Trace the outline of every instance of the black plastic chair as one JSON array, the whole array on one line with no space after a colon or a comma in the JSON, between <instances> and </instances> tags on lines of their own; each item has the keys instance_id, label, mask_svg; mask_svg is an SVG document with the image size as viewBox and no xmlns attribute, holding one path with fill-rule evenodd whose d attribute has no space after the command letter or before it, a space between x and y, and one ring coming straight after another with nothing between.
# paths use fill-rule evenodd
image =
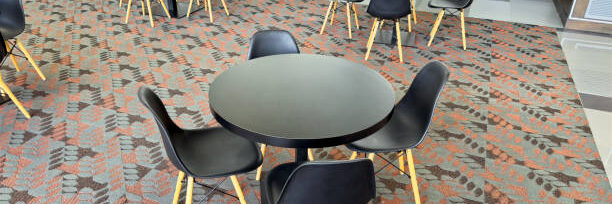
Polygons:
<instances>
[{"instance_id":1,"label":"black plastic chair","mask_svg":"<svg viewBox=\"0 0 612 204\"><path fill-rule=\"evenodd\" d=\"M273 55L284 54L299 54L300 52L299 48L294 37L288 31L282 30L265 30L256 32L252 37L249 50L247 59L249 60L261 57Z\"/></svg>"},{"instance_id":2,"label":"black plastic chair","mask_svg":"<svg viewBox=\"0 0 612 204\"><path fill-rule=\"evenodd\" d=\"M375 197L376 191L373 167L372 162L366 159L358 159L360 160L340 161L323 161L309 162L299 165L295 163L289 163L280 165L272 170L261 182L261 199L263 204L309 204L313 203L322 204L361 204L366 203Z\"/></svg>"},{"instance_id":3,"label":"black plastic chair","mask_svg":"<svg viewBox=\"0 0 612 204\"><path fill-rule=\"evenodd\" d=\"M294 37L288 31L282 30L266 30L257 32L252 36L247 59L250 60L271 55L288 54L299 54L300 52L299 48ZM257 170L256 176L256 180L260 180L262 171L262 165ZM262 156L265 156L267 145L265 144L261 144L261 148ZM308 153L309 160L313 160L313 155L311 150L309 148Z\"/></svg>"},{"instance_id":4,"label":"black plastic chair","mask_svg":"<svg viewBox=\"0 0 612 204\"><path fill-rule=\"evenodd\" d=\"M373 160L375 154L404 173L404 161L403 159L404 153L407 157L411 180L416 203L420 203L419 193L411 150L422 142L430 125L438 98L449 76L449 72L446 66L440 62L435 61L427 64L416 76L407 92L398 104L395 106L393 114L390 120L385 126L375 133L365 138L346 145L350 150L354 151L350 158L353 159L357 157L357 152L363 152L370 153L368 157ZM390 161L377 153L389 153L391 152L398 152L399 168Z\"/></svg>"},{"instance_id":5,"label":"black plastic chair","mask_svg":"<svg viewBox=\"0 0 612 204\"><path fill-rule=\"evenodd\" d=\"M428 5L431 8L439 8L441 9L438 15L430 34L430 39L427 45L430 46L433 40L446 11L452 9L460 12L460 18L462 33L462 37L463 49L466 50L465 24L464 17L464 9L469 7L472 4L473 0L431 0ZM454 12L448 11L450 14Z\"/></svg>"},{"instance_id":6,"label":"black plastic chair","mask_svg":"<svg viewBox=\"0 0 612 204\"><path fill-rule=\"evenodd\" d=\"M31 64L39 75L41 79L46 80L46 76L42 73L37 64L35 63L30 54L25 48L22 43L15 38L22 33L25 29L25 16L21 0L0 0L0 33L4 39L5 45L11 59L17 71L20 71L17 61L15 57L20 55L14 55L13 52L15 45L21 53L22 52L25 57ZM14 38L14 43L9 41Z\"/></svg>"},{"instance_id":7,"label":"black plastic chair","mask_svg":"<svg viewBox=\"0 0 612 204\"><path fill-rule=\"evenodd\" d=\"M358 14L357 10L355 6L355 3L359 3L364 1L362 0L339 0L341 1L346 3L347 21L347 23L349 39L352 39L351 14L351 9L353 10L356 28L359 29L359 25ZM329 17L330 12L332 12L330 23L330 27L333 26L335 14L337 9L338 1L338 0L331 0L329 5L319 34L323 34L324 31L326 26L327 21Z\"/></svg>"},{"instance_id":8,"label":"black plastic chair","mask_svg":"<svg viewBox=\"0 0 612 204\"><path fill-rule=\"evenodd\" d=\"M384 20L391 20L395 22L395 27L397 42L399 58L401 63L403 63L403 58L401 40L400 23L400 18L408 16L408 29L411 33L411 20L410 16L412 12L412 8L410 0L372 0L368 6L367 13L368 13L376 18L373 23L367 45L367 51L365 56L365 60L369 59L368 58L377 33L382 27Z\"/></svg>"},{"instance_id":9,"label":"black plastic chair","mask_svg":"<svg viewBox=\"0 0 612 204\"><path fill-rule=\"evenodd\" d=\"M186 203L192 203L192 198L194 178L201 178L230 177L238 197L241 203L246 203L236 175L254 170L262 163L262 158L256 144L242 137L236 135L221 127L198 129L183 129L177 126L169 116L162 102L156 94L150 89L145 87L140 87L138 95L139 99L152 113L161 133L162 138L168 158L179 171L174 197L173 204L178 202L182 182L187 173L187 192ZM221 183L218 183L212 190L216 189Z\"/></svg>"}]
</instances>

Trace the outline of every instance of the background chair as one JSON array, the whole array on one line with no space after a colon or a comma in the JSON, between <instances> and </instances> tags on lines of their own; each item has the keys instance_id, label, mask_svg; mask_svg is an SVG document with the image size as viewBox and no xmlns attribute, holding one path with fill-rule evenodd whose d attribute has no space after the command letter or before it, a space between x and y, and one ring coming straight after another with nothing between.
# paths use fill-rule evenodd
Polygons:
<instances>
[{"instance_id":1,"label":"background chair","mask_svg":"<svg viewBox=\"0 0 612 204\"><path fill-rule=\"evenodd\" d=\"M142 12L143 17L145 14L145 9L144 2L146 1L147 10L149 15L149 19L151 27L154 27L153 16L151 10L151 0L140 0L141 4ZM132 0L129 0L127 4L127 9L125 23L128 23L130 15L131 10ZM168 10L165 4L164 0L159 0L164 11L169 19L171 19L171 15L170 15ZM121 7L121 3L120 1L120 5Z\"/></svg>"},{"instance_id":2,"label":"background chair","mask_svg":"<svg viewBox=\"0 0 612 204\"><path fill-rule=\"evenodd\" d=\"M372 162L366 159L358 159L360 160L342 161L321 161L304 163L298 166L296 163L289 163L280 165L272 170L261 183L261 199L263 204L308 204L312 203L323 204L363 204L368 202L375 197L376 191L373 167Z\"/></svg>"},{"instance_id":3,"label":"background chair","mask_svg":"<svg viewBox=\"0 0 612 204\"><path fill-rule=\"evenodd\" d=\"M347 20L349 39L352 39L351 20L351 9L353 10L356 27L358 29L359 29L359 25L358 14L357 10L355 6L355 3L363 2L363 0L344 0L346 3ZM330 22L330 26L332 26L334 21L335 14L338 2L337 0L331 0L330 3L326 13L324 21L319 34L323 34L330 12L332 10L332 14ZM333 11L332 9L333 6Z\"/></svg>"},{"instance_id":4,"label":"background chair","mask_svg":"<svg viewBox=\"0 0 612 204\"><path fill-rule=\"evenodd\" d=\"M244 196L237 179L236 174L245 173L255 169L262 164L262 157L255 143L234 134L221 127L201 129L183 129L177 126L169 116L162 102L156 94L150 89L145 87L141 87L138 93L138 97L145 107L152 113L161 133L165 149L168 157L172 163L179 171L173 202L178 203L181 186L186 174L187 176L187 193L185 203L191 204L192 200L194 178L199 178L230 177L241 204L246 204Z\"/></svg>"},{"instance_id":5,"label":"background chair","mask_svg":"<svg viewBox=\"0 0 612 204\"><path fill-rule=\"evenodd\" d=\"M454 9L460 12L460 20L461 24L462 36L463 49L466 50L465 24L464 21L464 9L468 7L472 4L473 0L431 0L428 5L431 8L439 8L441 9L438 15L430 34L430 39L427 46L430 46L433 40L441 22L444 16L446 10ZM451 11L448 12L452 13Z\"/></svg>"},{"instance_id":6,"label":"background chair","mask_svg":"<svg viewBox=\"0 0 612 204\"><path fill-rule=\"evenodd\" d=\"M254 34L251 39L249 50L247 58L249 60L261 57L273 55L284 54L299 54L300 52L299 48L295 39L288 31L282 30L266 30L262 31L259 31Z\"/></svg>"},{"instance_id":7,"label":"background chair","mask_svg":"<svg viewBox=\"0 0 612 204\"><path fill-rule=\"evenodd\" d=\"M282 30L264 30L257 32L252 36L247 58L249 60L272 55L285 54L300 54L299 48L295 39L288 31ZM260 166L257 171L256 176L256 180L260 180L262 170L262 166ZM266 156L265 155L267 144L261 144L261 148L262 156ZM308 149L308 154L309 160L315 160L311 149Z\"/></svg>"},{"instance_id":8,"label":"background chair","mask_svg":"<svg viewBox=\"0 0 612 204\"><path fill-rule=\"evenodd\" d=\"M390 120L385 126L375 133L365 138L346 145L349 149L354 151L350 158L353 159L357 157L358 152L362 152L371 153L367 156L373 161L375 153L385 153L398 152L399 168L393 164L384 157L378 154L378 156L404 173L404 164L403 155L407 155L411 181L416 203L420 203L420 198L411 149L415 147L421 143L428 130L435 108L438 98L449 76L449 72L445 65L439 62L435 61L427 64L416 76L407 92L395 108L392 116Z\"/></svg>"},{"instance_id":9,"label":"background chair","mask_svg":"<svg viewBox=\"0 0 612 204\"><path fill-rule=\"evenodd\" d=\"M16 57L25 57L33 67L42 80L46 80L46 76L42 72L22 43L17 38L25 29L25 16L21 0L0 0L0 32L2 44L3 44L2 49L4 49L14 65L17 71L21 71ZM30 115L12 92L6 83L5 83L0 74L0 89L6 93L26 118L30 118ZM20 52L24 55L22 56L14 52L16 50ZM5 56L2 56L2 62L3 62Z\"/></svg>"},{"instance_id":10,"label":"background chair","mask_svg":"<svg viewBox=\"0 0 612 204\"><path fill-rule=\"evenodd\" d=\"M211 0L204 0L205 10L206 11L207 9L209 13L209 17L211 24L213 21L212 8L211 4ZM190 0L187 13L187 18L189 18L191 12L193 1L194 0ZM223 6L225 11L226 15L229 16L229 12L226 5L225 0L221 0ZM196 0L198 7L199 5L200 0Z\"/></svg>"},{"instance_id":11,"label":"background chair","mask_svg":"<svg viewBox=\"0 0 612 204\"><path fill-rule=\"evenodd\" d=\"M367 51L365 56L365 60L369 59L368 58L377 33L380 29L384 23L384 20L393 20L395 24L398 51L400 62L404 63L403 62L403 58L401 42L401 36L399 20L403 17L408 16L408 29L411 33L411 22L410 15L412 12L412 7L410 1L406 0L372 0L368 6L367 13L368 13L376 18L372 27L371 30L367 45Z\"/></svg>"}]
</instances>

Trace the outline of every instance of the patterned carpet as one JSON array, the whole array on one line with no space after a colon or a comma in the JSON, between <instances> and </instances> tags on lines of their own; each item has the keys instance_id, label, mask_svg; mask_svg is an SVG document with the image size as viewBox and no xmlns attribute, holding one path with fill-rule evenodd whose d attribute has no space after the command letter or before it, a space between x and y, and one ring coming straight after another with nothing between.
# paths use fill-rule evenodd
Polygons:
<instances>
[{"instance_id":1,"label":"patterned carpet","mask_svg":"<svg viewBox=\"0 0 612 204\"><path fill-rule=\"evenodd\" d=\"M135 7L129 24L122 23L125 12L115 1L25 0L28 27L20 37L48 77L48 81L41 81L24 59L19 62L24 71L16 72L11 63L1 67L2 75L33 116L27 121L11 102L0 106L0 202L53 203L170 203L178 172L166 158L158 131L151 116L136 99L137 88L143 85L154 85L177 122L186 127L216 126L207 103L209 85L219 73L235 64L245 61L250 36L257 30L276 28L289 30L295 35L303 52L337 56L365 64L378 71L394 85L399 99L421 66L432 60L444 61L452 70L451 78L441 97L431 129L423 144L414 153L422 200L428 203L612 203L612 192L554 29L546 27L478 19L467 19L468 51L462 51L459 22L456 18L446 17L431 48L424 46L425 40L419 40L418 48L403 48L405 64L399 64L396 47L375 44L369 61L363 60L368 31L373 19L365 13L365 6L359 6L361 29L353 33L354 41L347 40L344 7L339 10L336 23L322 35L318 33L328 1L265 0L228 1L231 17L226 17L218 3L214 1L215 23L208 23L208 14L200 10L188 20L156 17L156 28L151 28ZM413 203L410 179L388 168L377 176L377 203ZM258 203L259 187L253 172L238 176L249 203ZM264 162L264 170L293 159L288 149L270 148ZM345 147L315 149L316 159L345 159L350 154ZM431 28L434 14L418 13L417 33L426 34ZM215 193L208 203L238 203L234 198ZM194 200L200 202L208 189L196 186ZM230 181L221 186L233 192ZM204 180L211 184L217 180ZM383 166L378 160L375 166Z\"/></svg>"}]
</instances>

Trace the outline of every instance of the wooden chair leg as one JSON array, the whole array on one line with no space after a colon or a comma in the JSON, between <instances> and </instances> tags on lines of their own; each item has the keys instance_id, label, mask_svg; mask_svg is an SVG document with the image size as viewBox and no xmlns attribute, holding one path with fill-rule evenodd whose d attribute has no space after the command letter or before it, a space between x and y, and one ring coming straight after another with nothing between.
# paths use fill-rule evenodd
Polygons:
<instances>
[{"instance_id":1,"label":"wooden chair leg","mask_svg":"<svg viewBox=\"0 0 612 204\"><path fill-rule=\"evenodd\" d=\"M463 49L466 50L466 41L465 30L464 15L464 11L462 8L460 15L462 34Z\"/></svg>"},{"instance_id":2,"label":"wooden chair leg","mask_svg":"<svg viewBox=\"0 0 612 204\"><path fill-rule=\"evenodd\" d=\"M196 0L196 3L199 8L200 5L200 0ZM206 4L205 3L205 5L206 5Z\"/></svg>"},{"instance_id":3,"label":"wooden chair leg","mask_svg":"<svg viewBox=\"0 0 612 204\"><path fill-rule=\"evenodd\" d=\"M358 153L355 151L353 151L349 159L349 160L353 160L357 158L356 157L358 156Z\"/></svg>"},{"instance_id":4,"label":"wooden chair leg","mask_svg":"<svg viewBox=\"0 0 612 204\"><path fill-rule=\"evenodd\" d=\"M188 176L187 183L187 190L186 195L185 204L192 204L192 203L193 197L192 199L193 192L194 178L190 176Z\"/></svg>"},{"instance_id":5,"label":"wooden chair leg","mask_svg":"<svg viewBox=\"0 0 612 204\"><path fill-rule=\"evenodd\" d=\"M22 113L25 117L29 119L31 116L19 101L7 85L3 80L1 76L0 77L0 87L9 97Z\"/></svg>"},{"instance_id":6,"label":"wooden chair leg","mask_svg":"<svg viewBox=\"0 0 612 204\"><path fill-rule=\"evenodd\" d=\"M144 0L139 1L141 2L141 6L142 14L141 12L142 16L143 16L147 15L145 13L145 9Z\"/></svg>"},{"instance_id":7,"label":"wooden chair leg","mask_svg":"<svg viewBox=\"0 0 612 204\"><path fill-rule=\"evenodd\" d=\"M42 72L38 66L35 62L30 54L19 40L15 39L16 44L17 46L23 53L27 59L33 67L39 76L42 80L46 80L46 77Z\"/></svg>"},{"instance_id":8,"label":"wooden chair leg","mask_svg":"<svg viewBox=\"0 0 612 204\"><path fill-rule=\"evenodd\" d=\"M124 0L120 0L119 3L120 9L122 6L122 1Z\"/></svg>"},{"instance_id":9,"label":"wooden chair leg","mask_svg":"<svg viewBox=\"0 0 612 204\"><path fill-rule=\"evenodd\" d=\"M185 173L181 171L180 170L177 179L177 181L174 194L173 200L173 204L177 204L178 202L181 190L182 184L183 178L184 180Z\"/></svg>"},{"instance_id":10,"label":"wooden chair leg","mask_svg":"<svg viewBox=\"0 0 612 204\"><path fill-rule=\"evenodd\" d=\"M367 50L366 54L364 59L367 60L369 56L373 42L375 39L376 34L378 31L378 19L375 19L374 24L372 30L370 34L370 40L368 41Z\"/></svg>"},{"instance_id":11,"label":"wooden chair leg","mask_svg":"<svg viewBox=\"0 0 612 204\"><path fill-rule=\"evenodd\" d=\"M332 14L330 22L330 27L333 26L335 14L335 12L337 8L337 4L338 4L337 0L333 0L334 2L333 11L332 9Z\"/></svg>"},{"instance_id":12,"label":"wooden chair leg","mask_svg":"<svg viewBox=\"0 0 612 204\"><path fill-rule=\"evenodd\" d=\"M164 11L169 19L171 19L171 15L170 15L166 5L164 2L164 0L159 0L161 5L164 10Z\"/></svg>"},{"instance_id":13,"label":"wooden chair leg","mask_svg":"<svg viewBox=\"0 0 612 204\"><path fill-rule=\"evenodd\" d=\"M397 19L395 20L396 30L396 36L397 40L398 51L400 62L401 63L403 63L403 56L401 40L401 35L400 28L399 19Z\"/></svg>"},{"instance_id":14,"label":"wooden chair leg","mask_svg":"<svg viewBox=\"0 0 612 204\"><path fill-rule=\"evenodd\" d=\"M205 11L208 11L208 6L206 2L202 2L204 3ZM199 0L197 0L198 4L199 7Z\"/></svg>"},{"instance_id":15,"label":"wooden chair leg","mask_svg":"<svg viewBox=\"0 0 612 204\"><path fill-rule=\"evenodd\" d=\"M444 10L441 10L439 13L435 23L430 34L430 39L427 45L428 46L430 46L434 38L439 26L444 14Z\"/></svg>"},{"instance_id":16,"label":"wooden chair leg","mask_svg":"<svg viewBox=\"0 0 612 204\"><path fill-rule=\"evenodd\" d=\"M354 14L355 22L357 30L358 29L360 29L360 27L358 17L358 12L355 6L355 3L351 3Z\"/></svg>"},{"instance_id":17,"label":"wooden chair leg","mask_svg":"<svg viewBox=\"0 0 612 204\"><path fill-rule=\"evenodd\" d=\"M347 2L346 7L347 15L348 31L349 29L348 35L349 33L349 39L352 39L352 33L351 18L350 11L351 13L350 3Z\"/></svg>"},{"instance_id":18,"label":"wooden chair leg","mask_svg":"<svg viewBox=\"0 0 612 204\"><path fill-rule=\"evenodd\" d=\"M209 17L211 24L213 21L213 17L212 13L211 0L206 0L209 10L208 9L209 13Z\"/></svg>"},{"instance_id":19,"label":"wooden chair leg","mask_svg":"<svg viewBox=\"0 0 612 204\"><path fill-rule=\"evenodd\" d=\"M375 153L369 153L368 155L368 159L370 159L373 163L374 161Z\"/></svg>"},{"instance_id":20,"label":"wooden chair leg","mask_svg":"<svg viewBox=\"0 0 612 204\"><path fill-rule=\"evenodd\" d=\"M314 157L312 149L307 149L307 152L309 161L313 161L314 159Z\"/></svg>"},{"instance_id":21,"label":"wooden chair leg","mask_svg":"<svg viewBox=\"0 0 612 204\"><path fill-rule=\"evenodd\" d=\"M125 23L129 23L128 22L130 16L130 12L132 1L133 0L128 0L126 16Z\"/></svg>"},{"instance_id":22,"label":"wooden chair leg","mask_svg":"<svg viewBox=\"0 0 612 204\"><path fill-rule=\"evenodd\" d=\"M416 7L414 1L415 0L411 0L412 11L412 15L414 22L415 26L417 23L417 19L416 14L417 16L415 8Z\"/></svg>"},{"instance_id":23,"label":"wooden chair leg","mask_svg":"<svg viewBox=\"0 0 612 204\"><path fill-rule=\"evenodd\" d=\"M411 32L412 29L410 28L412 27L411 22L411 14L409 14L408 17L408 32Z\"/></svg>"},{"instance_id":24,"label":"wooden chair leg","mask_svg":"<svg viewBox=\"0 0 612 204\"><path fill-rule=\"evenodd\" d=\"M321 26L320 34L323 34L328 18L331 10L334 3L334 1L330 1L330 4L329 5L326 13L325 16L322 27Z\"/></svg>"},{"instance_id":25,"label":"wooden chair leg","mask_svg":"<svg viewBox=\"0 0 612 204\"><path fill-rule=\"evenodd\" d=\"M404 156L403 152L399 152L398 155L398 161L401 172L399 173L403 175L404 173L402 172L405 172L404 157Z\"/></svg>"},{"instance_id":26,"label":"wooden chair leg","mask_svg":"<svg viewBox=\"0 0 612 204\"><path fill-rule=\"evenodd\" d=\"M409 149L405 151L407 155L406 155L408 159L409 173L410 174L412 187L415 199L415 203L420 204L420 195L416 176L415 167L412 154L410 149Z\"/></svg>"},{"instance_id":27,"label":"wooden chair leg","mask_svg":"<svg viewBox=\"0 0 612 204\"><path fill-rule=\"evenodd\" d=\"M233 176L230 176L232 182L235 189L237 195L241 204L246 204L246 200L245 199L239 183L236 176L235 175L231 175Z\"/></svg>"},{"instance_id":28,"label":"wooden chair leg","mask_svg":"<svg viewBox=\"0 0 612 204\"><path fill-rule=\"evenodd\" d=\"M18 63L14 55L10 53L10 49L11 45L5 40L6 50L9 54L9 56L17 71L19 72L20 70Z\"/></svg>"},{"instance_id":29,"label":"wooden chair leg","mask_svg":"<svg viewBox=\"0 0 612 204\"><path fill-rule=\"evenodd\" d=\"M187 14L187 18L191 17L190 16L191 11L193 3L193 0L190 0L189 3Z\"/></svg>"},{"instance_id":30,"label":"wooden chair leg","mask_svg":"<svg viewBox=\"0 0 612 204\"><path fill-rule=\"evenodd\" d=\"M223 6L225 11L226 15L229 16L229 12L226 5L225 0L221 0Z\"/></svg>"},{"instance_id":31,"label":"wooden chair leg","mask_svg":"<svg viewBox=\"0 0 612 204\"><path fill-rule=\"evenodd\" d=\"M149 17L151 27L155 27L154 26L153 18L151 10L150 0L146 0L147 10Z\"/></svg>"},{"instance_id":32,"label":"wooden chair leg","mask_svg":"<svg viewBox=\"0 0 612 204\"><path fill-rule=\"evenodd\" d=\"M257 169L256 176L256 180L260 181L259 180L261 179L261 175L263 164ZM265 157L266 147L268 145L264 144L261 144L261 145L260 149L262 153L262 157Z\"/></svg>"}]
</instances>

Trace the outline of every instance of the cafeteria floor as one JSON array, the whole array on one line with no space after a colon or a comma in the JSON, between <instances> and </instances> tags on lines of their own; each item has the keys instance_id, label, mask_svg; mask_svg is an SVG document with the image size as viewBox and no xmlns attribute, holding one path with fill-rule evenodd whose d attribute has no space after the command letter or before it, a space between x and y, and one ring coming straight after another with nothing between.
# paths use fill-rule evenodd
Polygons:
<instances>
[{"instance_id":1,"label":"cafeteria floor","mask_svg":"<svg viewBox=\"0 0 612 204\"><path fill-rule=\"evenodd\" d=\"M468 51L462 50L459 21L455 18L445 18L431 48L420 38L416 48L403 47L405 64L399 64L396 47L374 44L369 61L363 60L367 38L373 19L366 14L364 5L359 7L361 29L353 32L353 40L347 40L344 10L340 9L333 26L327 27L323 36L318 33L328 1L270 0L228 1L231 16L227 17L217 3L214 7L215 23L209 23L207 12L198 11L188 19L170 19L155 17L155 29L135 9L129 23L123 23L125 10L119 8L117 1L44 1L24 0L27 28L20 37L49 79L42 82L23 59L20 65L25 71L18 72L7 62L1 69L4 79L33 116L27 120L10 101L0 107L0 201L32 203L170 203L178 171L166 159L159 133L151 116L136 99L137 88L146 84L155 87L169 109L170 115L184 127L216 126L207 103L209 86L216 76L233 65L245 61L250 37L256 30L281 29L290 31L297 39L302 52L336 56L362 63L379 72L394 86L398 99L405 92L416 72L427 62L439 59L451 68L451 77L441 96L432 126L423 144L413 151L422 200L427 203L452 203L545 202L564 203L583 202L612 203L612 192L554 28L481 19L467 18ZM389 168L377 175L377 197L374 203L405 203L414 201L409 178ZM255 179L255 171L238 176L249 203L259 203L259 184ZM271 147L264 161L264 170L293 159L289 149ZM314 149L316 160L348 159L349 151L342 147ZM416 32L423 35L431 29L436 14L419 12ZM237 199L218 193L209 198L208 203L237 203ZM201 202L208 189L195 185L194 202ZM232 191L231 183L227 182L221 187ZM405 17L401 27L407 29ZM375 167L384 165L378 159ZM203 180L210 184L218 180Z\"/></svg>"}]
</instances>

